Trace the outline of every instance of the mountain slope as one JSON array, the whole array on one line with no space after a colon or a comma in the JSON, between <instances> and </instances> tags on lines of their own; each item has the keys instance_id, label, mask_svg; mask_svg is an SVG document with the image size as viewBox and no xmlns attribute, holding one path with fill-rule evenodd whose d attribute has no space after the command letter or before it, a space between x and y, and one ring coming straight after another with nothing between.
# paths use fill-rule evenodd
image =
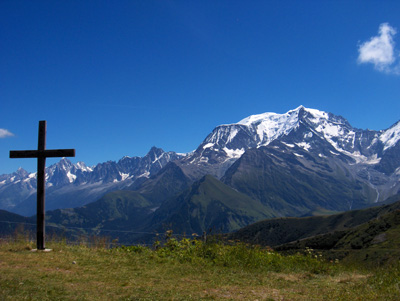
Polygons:
<instances>
[{"instance_id":1,"label":"mountain slope","mask_svg":"<svg viewBox=\"0 0 400 301\"><path fill-rule=\"evenodd\" d=\"M236 191L211 176L205 176L180 195L165 202L161 206L155 213L149 225L149 228L157 231L173 230L178 233L195 233L199 234L212 228L214 232L227 232L238 229L248 224L274 215L268 208L264 206L258 201L252 199L247 196Z\"/></svg>"},{"instance_id":2,"label":"mountain slope","mask_svg":"<svg viewBox=\"0 0 400 301\"><path fill-rule=\"evenodd\" d=\"M140 181L136 181L130 186L126 189L134 190L138 192L151 202L156 205L160 205L163 201L176 195L187 189L192 183L188 177L184 174L180 167L178 167L174 162L170 162L165 166L160 171L149 178L142 177Z\"/></svg>"},{"instance_id":3,"label":"mountain slope","mask_svg":"<svg viewBox=\"0 0 400 301\"><path fill-rule=\"evenodd\" d=\"M24 217L4 210L0 210L0 235L3 237L7 236L12 235L16 232L19 234L25 234L27 235L29 231L33 233L36 231L36 219L32 218Z\"/></svg>"},{"instance_id":4,"label":"mountain slope","mask_svg":"<svg viewBox=\"0 0 400 301\"><path fill-rule=\"evenodd\" d=\"M76 238L81 234L88 235L97 235L111 237L115 238L125 231L132 231L140 226L145 220L148 215L151 214L153 205L137 192L131 191L115 191L109 193L99 200L78 208L60 209L46 212L46 218L48 225L60 229L64 229L67 236L72 236Z\"/></svg>"},{"instance_id":5,"label":"mountain slope","mask_svg":"<svg viewBox=\"0 0 400 301\"><path fill-rule=\"evenodd\" d=\"M324 157L316 156L300 147L291 146L278 142L274 142L267 146L249 150L238 160L233 164L222 179L224 183L249 196L256 199L269 206L282 216L298 216L305 215L320 208L333 211L339 211L350 210L354 208L360 208L376 197L375 192L370 186L360 181L351 174L340 161L334 161Z\"/></svg>"}]
</instances>

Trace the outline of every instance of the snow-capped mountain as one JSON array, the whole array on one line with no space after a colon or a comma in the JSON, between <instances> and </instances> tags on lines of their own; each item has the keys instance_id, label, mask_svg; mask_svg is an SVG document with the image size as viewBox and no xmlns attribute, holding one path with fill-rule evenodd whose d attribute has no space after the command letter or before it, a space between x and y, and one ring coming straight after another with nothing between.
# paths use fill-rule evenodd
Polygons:
<instances>
[{"instance_id":1,"label":"snow-capped mountain","mask_svg":"<svg viewBox=\"0 0 400 301\"><path fill-rule=\"evenodd\" d=\"M191 179L198 180L205 174L210 174L221 179L235 162L244 156L245 152L251 149L259 149L269 146L267 153L272 153L282 161L290 154L296 159L293 163L307 166L311 170L319 170L329 174L340 169L346 176L348 181L358 183L355 187L363 187L365 202L379 202L400 193L400 121L386 130L381 131L365 130L352 127L345 118L329 113L301 106L284 114L268 113L253 115L243 119L237 123L221 125L215 128L206 138L195 151L177 163ZM336 181L340 175L336 175ZM281 150L276 152L272 149Z\"/></svg>"},{"instance_id":2,"label":"snow-capped mountain","mask_svg":"<svg viewBox=\"0 0 400 301\"><path fill-rule=\"evenodd\" d=\"M255 147L265 146L277 139L291 143L310 151L317 147L316 141L322 139L332 147L332 154L342 154L351 159L356 163L377 164L385 152L397 145L400 139L400 122L385 131L378 131L364 130L353 128L345 118L321 111L301 106L284 114L268 113L250 116L234 124L221 125L215 128L206 138L193 154L184 159L188 162L203 165L219 163L239 158L246 150Z\"/></svg>"},{"instance_id":3,"label":"snow-capped mountain","mask_svg":"<svg viewBox=\"0 0 400 301\"><path fill-rule=\"evenodd\" d=\"M396 145L400 139L400 121L399 121L391 127L380 135L379 139L384 145L384 150L385 150L392 147Z\"/></svg>"}]
</instances>

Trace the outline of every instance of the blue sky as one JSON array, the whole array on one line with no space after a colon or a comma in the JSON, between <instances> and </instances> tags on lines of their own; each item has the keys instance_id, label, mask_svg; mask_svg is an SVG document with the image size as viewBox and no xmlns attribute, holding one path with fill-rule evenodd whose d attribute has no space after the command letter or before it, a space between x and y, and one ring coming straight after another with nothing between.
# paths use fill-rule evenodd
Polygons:
<instances>
[{"instance_id":1,"label":"blue sky","mask_svg":"<svg viewBox=\"0 0 400 301\"><path fill-rule=\"evenodd\" d=\"M76 148L76 156L72 162L83 161L89 165L130 156L144 156L153 145L168 151L191 152L217 125L237 122L250 115L268 112L284 113L301 105L342 115L356 128L386 129L400 119L400 1L221 1L215 0L193 1L22 1L2 0L0 6L0 174L10 173L21 167L29 171L36 171L35 159L9 159L9 150L36 149L38 120L47 120L47 148ZM50 159L47 165L55 163L57 159Z\"/></svg>"}]
</instances>

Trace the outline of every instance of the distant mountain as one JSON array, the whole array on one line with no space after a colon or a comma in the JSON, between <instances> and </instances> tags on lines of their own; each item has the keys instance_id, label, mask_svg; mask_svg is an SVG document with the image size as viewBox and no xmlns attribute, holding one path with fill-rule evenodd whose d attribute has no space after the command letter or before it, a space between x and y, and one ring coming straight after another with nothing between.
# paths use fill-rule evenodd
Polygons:
<instances>
[{"instance_id":1,"label":"distant mountain","mask_svg":"<svg viewBox=\"0 0 400 301\"><path fill-rule=\"evenodd\" d=\"M259 200L277 212L278 216L298 216L317 213L319 209L326 210L341 211L362 208L372 203L378 203L400 192L400 122L385 131L376 131L355 129L343 117L301 106L285 114L267 113L250 116L235 124L218 126L201 144L196 151L188 155L177 163L189 177L196 179L206 173L219 177L224 183L253 198Z\"/></svg>"},{"instance_id":2,"label":"distant mountain","mask_svg":"<svg viewBox=\"0 0 400 301\"><path fill-rule=\"evenodd\" d=\"M343 117L313 109L308 109L301 106L284 114L268 113L250 116L235 124L222 125L215 128L192 154L187 157L182 161L204 167L238 159L248 149L268 145L274 141L279 140L290 144L294 143L303 149L315 151L321 150L321 139L331 146L327 156L338 155L344 155L355 164L362 163L372 165L378 164L387 151L397 145L400 138L400 122L385 131L376 131L355 129ZM400 165L397 161L394 165L398 167Z\"/></svg>"},{"instance_id":3,"label":"distant mountain","mask_svg":"<svg viewBox=\"0 0 400 301\"><path fill-rule=\"evenodd\" d=\"M220 125L211 132L195 151L185 155L154 148L144 157L126 157L117 162L106 162L89 168L83 163L73 164L65 159L47 169L47 197L46 204L48 210L83 206L100 199L105 195L117 202L120 193L125 195L126 205L136 207L137 197L143 198L147 205L136 211L136 218L144 223L130 225L130 230L156 231L173 226L175 231L200 232L212 227L221 231L227 232L268 217L304 216L338 212L366 207L388 201L400 193L400 121L385 131L354 129L345 118L333 114L301 106L284 114L268 113L250 116L234 124ZM16 173L0 176L0 208L27 215L35 214L35 174L30 174L20 169ZM117 192L129 190L136 193ZM79 211L71 211L71 216Z\"/></svg>"},{"instance_id":4,"label":"distant mountain","mask_svg":"<svg viewBox=\"0 0 400 301\"><path fill-rule=\"evenodd\" d=\"M133 182L141 178L147 178L155 174L171 161L178 160L184 156L173 152L165 152L161 149L153 147L145 157L125 157L117 162L111 161L98 164L93 167L88 167L82 162L73 165L69 160L64 158L56 164L46 168L46 209L49 210L61 208L70 208L84 205L99 199L106 193L110 191L122 189L132 185ZM36 173L29 174L24 169L20 169L11 175L0 175L0 208L13 212L28 216L36 213Z\"/></svg>"},{"instance_id":5,"label":"distant mountain","mask_svg":"<svg viewBox=\"0 0 400 301\"><path fill-rule=\"evenodd\" d=\"M271 146L278 147L277 142L286 145L286 153L291 152L294 156L306 153L315 158L325 159L331 165L338 165L356 181L368 186L375 192L368 196L367 202L375 201L379 202L397 193L400 188L400 121L385 131L360 130L352 127L343 117L309 108L300 107L285 114L267 113L250 116L235 124L221 125L214 129L193 153L189 154L177 163L190 178L197 180L205 174L211 174L218 178L222 178L232 164L244 155L247 150Z\"/></svg>"}]
</instances>

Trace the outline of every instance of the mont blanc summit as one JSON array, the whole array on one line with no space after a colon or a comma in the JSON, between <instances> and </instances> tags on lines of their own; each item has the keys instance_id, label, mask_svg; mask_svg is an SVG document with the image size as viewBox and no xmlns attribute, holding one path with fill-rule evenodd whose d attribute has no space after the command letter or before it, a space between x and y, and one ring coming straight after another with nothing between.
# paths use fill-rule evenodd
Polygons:
<instances>
[{"instance_id":1,"label":"mont blanc summit","mask_svg":"<svg viewBox=\"0 0 400 301\"><path fill-rule=\"evenodd\" d=\"M387 150L397 145L400 138L400 122L385 131L378 131L364 130L353 128L345 118L329 113L301 106L284 114L268 113L253 115L243 119L237 123L218 126L210 133L193 154L189 155L185 160L202 165L231 162L241 157L246 150L251 148L265 146L276 140L282 141L288 145L295 145L311 152L321 151L321 156L339 156L355 164L362 163L374 165L378 163ZM324 154L328 148L328 153Z\"/></svg>"}]
</instances>

